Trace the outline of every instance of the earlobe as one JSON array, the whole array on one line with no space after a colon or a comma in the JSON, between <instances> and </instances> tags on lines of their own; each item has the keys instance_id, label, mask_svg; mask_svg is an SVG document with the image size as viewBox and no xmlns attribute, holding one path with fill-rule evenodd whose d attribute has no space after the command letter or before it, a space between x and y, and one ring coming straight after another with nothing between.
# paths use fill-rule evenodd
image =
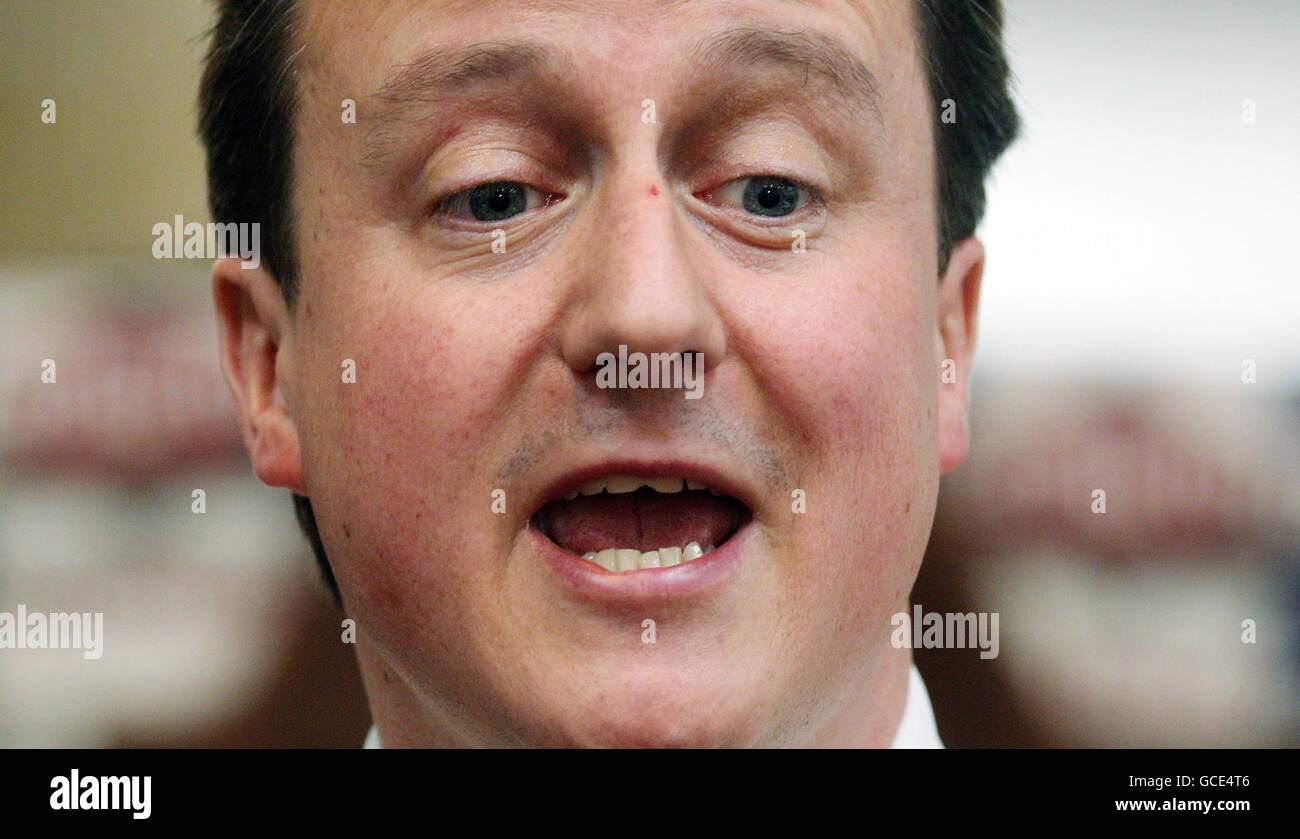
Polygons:
<instances>
[{"instance_id":1,"label":"earlobe","mask_svg":"<svg viewBox=\"0 0 1300 839\"><path fill-rule=\"evenodd\" d=\"M244 438L258 478L270 486L285 488L306 495L296 425L284 396L286 378L291 376L293 368L291 317L276 279L263 268L245 269L237 258L221 258L214 264L212 282L219 329L221 364L238 408Z\"/></svg>"},{"instance_id":2,"label":"earlobe","mask_svg":"<svg viewBox=\"0 0 1300 839\"><path fill-rule=\"evenodd\" d=\"M956 243L940 285L937 304L936 350L939 355L939 386L938 395L940 471L945 474L960 465L967 455L969 444L967 416L970 400L970 380L974 354L980 288L985 257L982 244L974 236Z\"/></svg>"}]
</instances>

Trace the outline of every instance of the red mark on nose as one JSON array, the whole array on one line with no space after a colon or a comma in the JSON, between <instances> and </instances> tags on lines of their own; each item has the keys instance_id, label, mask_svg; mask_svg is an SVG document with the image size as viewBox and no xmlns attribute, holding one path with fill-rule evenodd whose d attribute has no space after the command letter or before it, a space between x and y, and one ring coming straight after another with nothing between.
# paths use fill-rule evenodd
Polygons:
<instances>
[{"instance_id":1,"label":"red mark on nose","mask_svg":"<svg viewBox=\"0 0 1300 839\"><path fill-rule=\"evenodd\" d=\"M659 193L658 189L656 185L651 185L649 188L649 194L656 197Z\"/></svg>"}]
</instances>

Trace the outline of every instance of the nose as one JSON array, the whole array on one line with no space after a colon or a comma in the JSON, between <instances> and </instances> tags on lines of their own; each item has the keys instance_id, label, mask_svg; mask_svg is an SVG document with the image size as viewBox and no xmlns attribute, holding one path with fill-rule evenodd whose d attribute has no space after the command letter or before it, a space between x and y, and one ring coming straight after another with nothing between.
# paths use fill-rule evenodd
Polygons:
<instances>
[{"instance_id":1,"label":"nose","mask_svg":"<svg viewBox=\"0 0 1300 839\"><path fill-rule=\"evenodd\" d=\"M594 371L601 353L618 354L621 345L630 353L701 353L705 372L717 366L725 352L724 328L699 260L689 254L691 222L682 215L667 187L652 176L629 173L609 181L595 199L573 261L576 286L560 341L564 360L573 371L584 374Z\"/></svg>"}]
</instances>

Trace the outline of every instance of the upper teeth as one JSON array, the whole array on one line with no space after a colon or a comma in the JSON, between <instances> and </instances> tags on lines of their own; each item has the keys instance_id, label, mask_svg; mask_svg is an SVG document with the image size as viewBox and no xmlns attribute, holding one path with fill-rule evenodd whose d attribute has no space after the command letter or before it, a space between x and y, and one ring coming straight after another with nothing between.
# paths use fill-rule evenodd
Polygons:
<instances>
[{"instance_id":1,"label":"upper teeth","mask_svg":"<svg viewBox=\"0 0 1300 839\"><path fill-rule=\"evenodd\" d=\"M664 477L644 478L627 475L612 475L589 481L565 496L565 500L573 500L580 495L593 495L605 492L612 494L621 494L633 492L643 487L648 487L659 493L671 494L680 492L684 489L696 490L707 489L704 484L679 478ZM718 494L712 490L708 490L713 494Z\"/></svg>"}]
</instances>

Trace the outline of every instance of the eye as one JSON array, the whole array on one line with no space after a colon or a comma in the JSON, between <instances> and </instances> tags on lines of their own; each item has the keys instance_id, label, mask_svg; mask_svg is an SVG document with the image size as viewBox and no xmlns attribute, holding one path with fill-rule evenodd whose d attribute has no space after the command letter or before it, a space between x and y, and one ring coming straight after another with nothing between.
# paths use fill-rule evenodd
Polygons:
<instances>
[{"instance_id":1,"label":"eye","mask_svg":"<svg viewBox=\"0 0 1300 839\"><path fill-rule=\"evenodd\" d=\"M789 215L805 206L810 199L809 190L795 181L779 176L764 175L733 180L724 186L717 194L729 203L740 204L746 212L765 217L780 217Z\"/></svg>"},{"instance_id":2,"label":"eye","mask_svg":"<svg viewBox=\"0 0 1300 839\"><path fill-rule=\"evenodd\" d=\"M442 200L436 208L436 213L463 218L470 217L479 222L494 222L506 220L529 210L548 205L555 196L544 195L535 188L521 182L509 181L499 181L481 184L452 195Z\"/></svg>"}]
</instances>

